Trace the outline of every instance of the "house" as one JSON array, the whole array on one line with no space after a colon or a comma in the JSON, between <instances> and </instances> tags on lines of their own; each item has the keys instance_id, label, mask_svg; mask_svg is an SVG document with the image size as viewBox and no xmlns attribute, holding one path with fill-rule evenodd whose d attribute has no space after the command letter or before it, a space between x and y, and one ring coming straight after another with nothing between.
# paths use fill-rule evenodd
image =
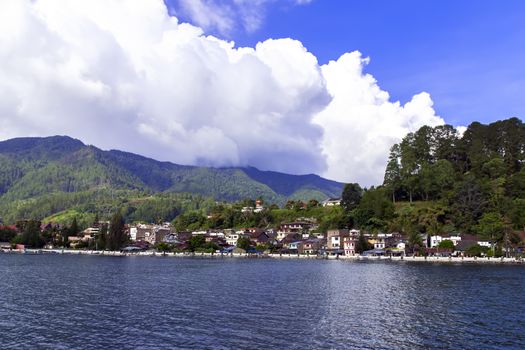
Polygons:
<instances>
[{"instance_id":1,"label":"house","mask_svg":"<svg viewBox=\"0 0 525 350\"><path fill-rule=\"evenodd\" d=\"M250 237L251 240L256 244L263 244L268 243L271 239L269 235L263 230L256 230L258 231L250 232L248 233Z\"/></svg>"},{"instance_id":2,"label":"house","mask_svg":"<svg viewBox=\"0 0 525 350\"><path fill-rule=\"evenodd\" d=\"M318 239L309 239L304 241L300 247L298 252L301 254L307 254L311 255L316 254L318 253L322 245L322 240Z\"/></svg>"},{"instance_id":3,"label":"house","mask_svg":"<svg viewBox=\"0 0 525 350\"><path fill-rule=\"evenodd\" d=\"M373 250L364 251L362 254L362 256L382 256L386 254L386 251L383 249L371 249Z\"/></svg>"},{"instance_id":4,"label":"house","mask_svg":"<svg viewBox=\"0 0 525 350\"><path fill-rule=\"evenodd\" d=\"M344 254L343 238L351 236L349 230L345 229L337 229L333 230L327 230L327 237L326 252L329 254L333 254L337 255Z\"/></svg>"},{"instance_id":5,"label":"house","mask_svg":"<svg viewBox=\"0 0 525 350\"><path fill-rule=\"evenodd\" d=\"M441 248L435 247L433 248L426 248L426 250L425 250L428 255L435 256L447 256L445 257L451 256L454 251L453 249L445 248Z\"/></svg>"},{"instance_id":6,"label":"house","mask_svg":"<svg viewBox=\"0 0 525 350\"><path fill-rule=\"evenodd\" d=\"M397 233L377 233L379 234L372 235L368 235L367 239L370 244L374 246L374 249L376 249L380 250L388 248L393 247L396 245L396 241L401 237L401 235Z\"/></svg>"},{"instance_id":7,"label":"house","mask_svg":"<svg viewBox=\"0 0 525 350\"><path fill-rule=\"evenodd\" d=\"M140 225L130 228L130 235L132 240L137 241L143 241L153 245L159 242L162 242L165 236L169 235L171 232L171 228L167 226L138 224Z\"/></svg>"},{"instance_id":8,"label":"house","mask_svg":"<svg viewBox=\"0 0 525 350\"><path fill-rule=\"evenodd\" d=\"M177 244L181 243L178 239L177 235L173 233L169 233L171 234L167 234L163 239L162 242L170 244Z\"/></svg>"},{"instance_id":9,"label":"house","mask_svg":"<svg viewBox=\"0 0 525 350\"><path fill-rule=\"evenodd\" d=\"M290 246L291 245L297 247L297 242L300 241L301 241L301 235L297 233L289 233L287 236L282 239L281 243L284 249L291 249Z\"/></svg>"},{"instance_id":10,"label":"house","mask_svg":"<svg viewBox=\"0 0 525 350\"><path fill-rule=\"evenodd\" d=\"M215 231L211 231L207 234L212 237L225 238L225 233L221 230L213 230Z\"/></svg>"},{"instance_id":11,"label":"house","mask_svg":"<svg viewBox=\"0 0 525 350\"><path fill-rule=\"evenodd\" d=\"M264 210L263 201L261 199L257 199L259 200L256 200L256 206L254 210L253 211L254 213L258 213Z\"/></svg>"},{"instance_id":12,"label":"house","mask_svg":"<svg viewBox=\"0 0 525 350\"><path fill-rule=\"evenodd\" d=\"M303 221L298 221L294 222L284 223L282 225L281 224L277 233L277 240L281 241L287 234L292 233L298 233L302 234L307 232L311 226L311 223Z\"/></svg>"},{"instance_id":13,"label":"house","mask_svg":"<svg viewBox=\"0 0 525 350\"><path fill-rule=\"evenodd\" d=\"M288 243L288 245L287 249L292 252L299 252L300 247L302 247L303 241L296 241Z\"/></svg>"},{"instance_id":14,"label":"house","mask_svg":"<svg viewBox=\"0 0 525 350\"><path fill-rule=\"evenodd\" d=\"M192 236L192 233L187 231L176 232L176 236L178 240L178 241L182 242L186 242L190 240Z\"/></svg>"},{"instance_id":15,"label":"house","mask_svg":"<svg viewBox=\"0 0 525 350\"><path fill-rule=\"evenodd\" d=\"M343 246L344 254L347 256L351 256L356 254L356 248L357 242L359 238L360 232L361 231L354 229L350 230L348 235L343 236Z\"/></svg>"},{"instance_id":16,"label":"house","mask_svg":"<svg viewBox=\"0 0 525 350\"><path fill-rule=\"evenodd\" d=\"M329 198L325 200L320 204L324 207L339 206L341 203L341 198Z\"/></svg>"},{"instance_id":17,"label":"house","mask_svg":"<svg viewBox=\"0 0 525 350\"><path fill-rule=\"evenodd\" d=\"M432 235L434 236L430 236L430 248L438 247L441 242L445 240L449 240L453 242L454 246L457 246L460 241L462 240L461 236L457 235Z\"/></svg>"},{"instance_id":18,"label":"house","mask_svg":"<svg viewBox=\"0 0 525 350\"><path fill-rule=\"evenodd\" d=\"M246 233L243 231L234 231L228 233L225 238L226 238L226 243L231 246L236 246L237 244L238 239L241 237L245 237L250 238L250 235Z\"/></svg>"},{"instance_id":19,"label":"house","mask_svg":"<svg viewBox=\"0 0 525 350\"><path fill-rule=\"evenodd\" d=\"M473 239L465 239L465 237L463 237L463 239L459 242L457 246L455 246L455 250L457 255L460 255L464 256L465 254L469 249L470 248L477 245L477 240Z\"/></svg>"},{"instance_id":20,"label":"house","mask_svg":"<svg viewBox=\"0 0 525 350\"><path fill-rule=\"evenodd\" d=\"M98 227L90 227L86 229L82 232L84 236L85 237L92 238L96 238L96 237L100 232L100 228Z\"/></svg>"},{"instance_id":21,"label":"house","mask_svg":"<svg viewBox=\"0 0 525 350\"><path fill-rule=\"evenodd\" d=\"M224 237L212 236L208 235L206 236L205 237L205 242L208 243L213 243L220 247L224 247L228 245L225 238Z\"/></svg>"}]
</instances>

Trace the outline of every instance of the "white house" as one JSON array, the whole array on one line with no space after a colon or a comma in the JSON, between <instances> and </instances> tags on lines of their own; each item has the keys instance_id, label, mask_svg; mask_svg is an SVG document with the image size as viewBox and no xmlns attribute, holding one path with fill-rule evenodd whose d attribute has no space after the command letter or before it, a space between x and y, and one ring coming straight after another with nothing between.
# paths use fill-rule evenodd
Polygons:
<instances>
[{"instance_id":1,"label":"white house","mask_svg":"<svg viewBox=\"0 0 525 350\"><path fill-rule=\"evenodd\" d=\"M329 198L321 202L321 204L323 207L330 206L339 206L341 203L341 199L339 198Z\"/></svg>"},{"instance_id":2,"label":"white house","mask_svg":"<svg viewBox=\"0 0 525 350\"><path fill-rule=\"evenodd\" d=\"M130 238L132 241L136 241L137 237L137 227L131 227L129 233L130 231Z\"/></svg>"}]
</instances>

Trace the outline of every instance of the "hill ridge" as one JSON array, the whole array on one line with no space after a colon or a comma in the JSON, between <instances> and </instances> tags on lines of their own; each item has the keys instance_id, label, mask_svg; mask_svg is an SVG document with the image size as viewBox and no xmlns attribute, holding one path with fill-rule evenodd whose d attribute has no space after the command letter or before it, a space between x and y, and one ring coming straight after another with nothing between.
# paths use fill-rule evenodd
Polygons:
<instances>
[{"instance_id":1,"label":"hill ridge","mask_svg":"<svg viewBox=\"0 0 525 350\"><path fill-rule=\"evenodd\" d=\"M254 167L236 167L218 168L177 164L169 161L159 161L142 155L120 150L103 150L93 145L87 145L77 139L67 136L56 135L47 137L23 137L0 141L0 217L9 216L14 207L20 207L32 202L39 202L40 198L54 194L82 193L101 190L138 191L146 193L188 193L212 198L216 200L235 201L249 198L254 199L260 197L270 203L282 204L289 199L298 199L307 200L313 198L320 200L330 197L336 197L341 194L343 183L325 179L315 174L295 175L258 169Z\"/></svg>"}]
</instances>

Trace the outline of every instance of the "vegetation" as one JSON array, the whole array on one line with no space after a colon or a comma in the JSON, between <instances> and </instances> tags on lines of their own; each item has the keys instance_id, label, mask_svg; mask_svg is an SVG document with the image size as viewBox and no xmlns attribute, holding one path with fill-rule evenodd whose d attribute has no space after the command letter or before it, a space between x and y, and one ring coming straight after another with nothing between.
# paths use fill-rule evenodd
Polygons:
<instances>
[{"instance_id":1,"label":"vegetation","mask_svg":"<svg viewBox=\"0 0 525 350\"><path fill-rule=\"evenodd\" d=\"M504 241L506 234L513 230L525 230L525 170L523 166L525 159L525 127L519 119L514 118L485 125L476 122L471 124L462 136L450 125L434 127L424 126L414 133L409 133L400 143L392 146L383 187L397 207L396 215L388 218L389 214L373 216L382 220L387 219L392 227L408 233L412 230L428 233L461 231L476 234L499 241ZM399 202L412 203L407 206Z\"/></svg>"},{"instance_id":2,"label":"vegetation","mask_svg":"<svg viewBox=\"0 0 525 350\"><path fill-rule=\"evenodd\" d=\"M426 233L431 235L457 232L473 233L496 244L494 251L485 252L485 248L474 248L473 254L495 254L520 242L516 231L525 229L525 127L519 119L513 118L486 125L473 122L461 136L453 126L422 127L414 133L410 133L391 149L382 186L365 189L354 183L344 185L311 175L297 176L240 168L217 169L182 166L159 162L132 154L115 151L106 152L66 137L16 139L0 142L0 214L6 223L20 222L19 235L15 237L12 230L0 228L0 239L37 246L47 242L67 246L68 239L98 220L111 221L110 225L103 225L93 244L100 249L118 249L127 241L123 229L124 222L172 222L177 231L250 227L275 228L282 223L306 218L317 222L321 233L329 229L356 228L372 233L395 231L406 234L408 250L418 253L426 245L422 238ZM189 243L191 251L213 251L218 247L196 235ZM341 206L323 207L318 203L327 196L337 197L342 191ZM242 209L255 206L255 198L264 200L266 208L258 213ZM61 224L47 226L40 235L35 235L36 220L41 220L43 224ZM358 251L370 249L364 241L359 241ZM443 241L440 248L450 247L451 242ZM262 244L257 250L273 249ZM159 246L163 250L172 248Z\"/></svg>"},{"instance_id":3,"label":"vegetation","mask_svg":"<svg viewBox=\"0 0 525 350\"><path fill-rule=\"evenodd\" d=\"M247 237L239 237L239 238L237 241L237 248L244 249L242 250L248 251L251 247L251 240Z\"/></svg>"},{"instance_id":4,"label":"vegetation","mask_svg":"<svg viewBox=\"0 0 525 350\"><path fill-rule=\"evenodd\" d=\"M31 220L24 222L19 222L17 226L21 234L13 238L12 241L13 244L22 244L32 248L39 248L43 247L45 243L40 234L40 221Z\"/></svg>"},{"instance_id":5,"label":"vegetation","mask_svg":"<svg viewBox=\"0 0 525 350\"><path fill-rule=\"evenodd\" d=\"M0 242L9 242L17 235L16 230L12 229L13 228L1 227L0 230Z\"/></svg>"},{"instance_id":6,"label":"vegetation","mask_svg":"<svg viewBox=\"0 0 525 350\"><path fill-rule=\"evenodd\" d=\"M109 228L107 233L105 245L110 250L119 250L130 240L126 234L124 224L124 220L120 212L116 212L112 217Z\"/></svg>"},{"instance_id":7,"label":"vegetation","mask_svg":"<svg viewBox=\"0 0 525 350\"><path fill-rule=\"evenodd\" d=\"M443 240L438 244L438 248L445 249L449 249L454 250L455 247L453 242L450 240Z\"/></svg>"},{"instance_id":8,"label":"vegetation","mask_svg":"<svg viewBox=\"0 0 525 350\"><path fill-rule=\"evenodd\" d=\"M108 219L114 208L124 206L122 214L127 221L170 221L183 211L200 208L186 208L185 199L212 203L216 200L233 201L249 198L262 198L271 203L284 204L288 197L296 200L323 199L329 196L340 196L342 184L312 175L299 176L260 171L254 168L234 168L220 169L184 166L154 160L129 153L114 151L103 151L70 138L57 136L46 138L21 138L0 142L0 219L9 224L21 219L37 219L46 222L46 218L56 215L59 222L68 222L76 215L80 225L90 222L97 213Z\"/></svg>"}]
</instances>

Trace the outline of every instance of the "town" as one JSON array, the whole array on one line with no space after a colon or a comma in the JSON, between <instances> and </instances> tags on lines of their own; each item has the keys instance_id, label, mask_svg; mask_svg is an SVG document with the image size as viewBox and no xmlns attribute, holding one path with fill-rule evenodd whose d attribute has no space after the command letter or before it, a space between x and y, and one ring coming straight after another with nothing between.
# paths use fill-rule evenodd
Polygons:
<instances>
[{"instance_id":1,"label":"town","mask_svg":"<svg viewBox=\"0 0 525 350\"><path fill-rule=\"evenodd\" d=\"M520 257L525 249L524 244L504 245L497 245L496 242L467 233L437 234L422 233L408 236L398 232L371 232L354 228L322 229L316 217L297 217L293 220L282 222L274 227L269 224L267 228L253 227L217 229L201 228L194 230L179 230L170 222L158 224L149 223L125 224L120 217L117 222L96 220L90 227L80 230L75 220L69 228L53 223L42 224L37 221L23 221L11 226L0 226L0 248L4 251L22 251L28 248L42 248L46 249L67 248L78 250L111 250L129 254L143 252L178 253L237 254L260 256L271 254L319 257L389 256L394 257L418 256L459 257ZM245 215L253 215L268 209L263 206L262 200L256 200L253 206L243 206L239 211ZM332 198L319 203L319 207L339 207L341 200ZM525 242L525 232L520 232L520 243ZM34 239L29 239L32 230ZM111 236L115 242L109 242Z\"/></svg>"}]
</instances>

